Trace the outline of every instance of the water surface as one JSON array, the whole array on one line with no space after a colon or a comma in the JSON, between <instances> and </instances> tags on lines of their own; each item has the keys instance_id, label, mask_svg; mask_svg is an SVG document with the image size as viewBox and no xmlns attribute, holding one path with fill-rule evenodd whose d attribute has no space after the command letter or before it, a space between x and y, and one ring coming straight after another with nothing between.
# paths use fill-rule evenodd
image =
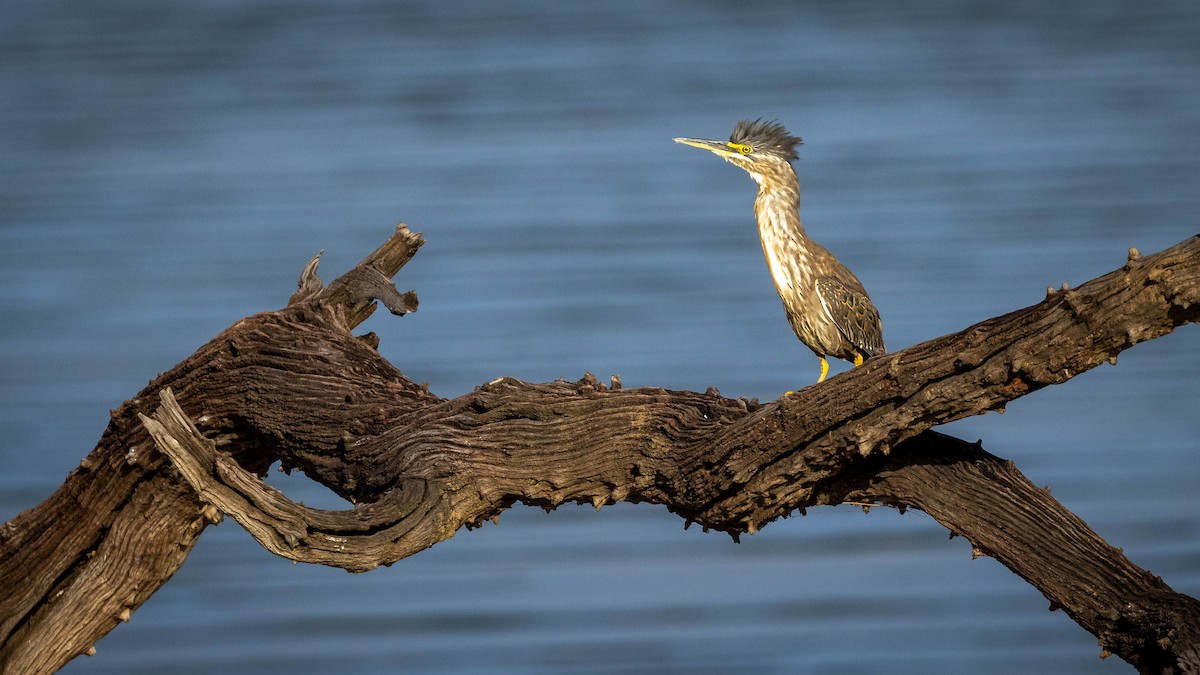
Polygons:
<instances>
[{"instance_id":1,"label":"water surface","mask_svg":"<svg viewBox=\"0 0 1200 675\"><path fill-rule=\"evenodd\" d=\"M0 26L0 447L0 520L44 499L97 441L110 410L241 316L283 305L305 260L323 248L325 278L336 276L376 246L403 219L429 240L397 282L421 293L419 314L370 319L386 358L445 397L504 375L531 381L619 373L627 386L651 385L772 399L815 378L816 360L792 337L768 278L752 222L753 183L736 168L669 140L679 135L723 137L739 117L776 117L806 139L799 165L809 232L858 272L884 316L888 346L901 348L1041 300L1048 285L1077 284L1121 266L1128 246L1156 252L1200 231L1200 5L1179 1L1132 8L1118 2L1014 3L762 2L466 3L138 2L11 3ZM1034 590L919 513L831 508L777 523L734 546L727 537L686 530L661 508L513 510L491 525L367 576L289 563L266 553L232 522L208 530L177 576L68 672L693 672L1129 672ZM1185 593L1200 595L1200 472L1196 457L1200 332L1193 327L1133 349L1109 366L1011 404L1007 411L945 428L1012 460L1129 556ZM332 502L298 477L278 483L308 504Z\"/></svg>"}]
</instances>

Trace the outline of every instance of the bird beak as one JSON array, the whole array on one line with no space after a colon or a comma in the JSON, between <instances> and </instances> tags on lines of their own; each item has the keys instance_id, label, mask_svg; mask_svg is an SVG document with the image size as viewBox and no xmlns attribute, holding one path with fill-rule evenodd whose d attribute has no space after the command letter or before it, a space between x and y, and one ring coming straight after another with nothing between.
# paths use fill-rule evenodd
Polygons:
<instances>
[{"instance_id":1,"label":"bird beak","mask_svg":"<svg viewBox=\"0 0 1200 675\"><path fill-rule=\"evenodd\" d=\"M673 140L678 143L702 149L708 150L722 157L727 157L739 154L725 141L721 141L691 138L674 138Z\"/></svg>"}]
</instances>

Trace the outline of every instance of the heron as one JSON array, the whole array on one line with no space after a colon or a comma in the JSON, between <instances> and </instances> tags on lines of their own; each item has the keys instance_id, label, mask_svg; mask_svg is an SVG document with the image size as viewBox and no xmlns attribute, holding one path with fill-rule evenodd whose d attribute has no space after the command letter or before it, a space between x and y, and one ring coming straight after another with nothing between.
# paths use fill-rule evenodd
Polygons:
<instances>
[{"instance_id":1,"label":"heron","mask_svg":"<svg viewBox=\"0 0 1200 675\"><path fill-rule=\"evenodd\" d=\"M831 253L807 235L799 216L800 186L792 161L798 159L796 148L803 143L801 138L792 135L778 122L759 119L738 121L728 141L676 137L675 142L709 151L748 172L759 187L754 209L763 253L792 329L801 342L814 352L820 362L819 383L825 381L829 368L827 355L850 361L857 367L867 358L886 352L878 312L858 278Z\"/></svg>"}]
</instances>

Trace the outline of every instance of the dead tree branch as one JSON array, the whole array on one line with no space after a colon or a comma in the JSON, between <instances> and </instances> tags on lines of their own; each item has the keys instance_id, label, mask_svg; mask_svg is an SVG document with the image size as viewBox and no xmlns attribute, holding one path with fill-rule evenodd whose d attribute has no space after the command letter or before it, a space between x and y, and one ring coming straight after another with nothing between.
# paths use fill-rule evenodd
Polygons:
<instances>
[{"instance_id":1,"label":"dead tree branch","mask_svg":"<svg viewBox=\"0 0 1200 675\"><path fill-rule=\"evenodd\" d=\"M589 375L577 382L530 384L504 377L453 400L442 399L407 379L373 349L378 340L350 334L380 300L398 315L416 308L415 293L398 294L389 280L422 243L402 225L391 239L348 274L323 288L311 261L288 307L241 320L118 409L98 446L55 494L0 529L0 580L24 579L0 594L0 665L23 673L55 668L83 652L170 577L207 523L226 512L271 550L289 558L361 571L393 563L521 502L552 508L565 501L602 505L619 501L660 503L689 521L738 536L809 505L865 500L921 508L1029 581L1116 654L1148 673L1171 668L1198 673L1197 603L1131 563L1010 465L968 444L928 431L935 425L1001 408L1010 400L1116 359L1118 352L1200 318L1200 236L1144 259L1132 251L1124 267L1072 290L1051 291L1043 302L892 354L768 405L706 393L608 387ZM359 505L344 513L306 509L267 487L256 476L278 458Z\"/></svg>"}]
</instances>

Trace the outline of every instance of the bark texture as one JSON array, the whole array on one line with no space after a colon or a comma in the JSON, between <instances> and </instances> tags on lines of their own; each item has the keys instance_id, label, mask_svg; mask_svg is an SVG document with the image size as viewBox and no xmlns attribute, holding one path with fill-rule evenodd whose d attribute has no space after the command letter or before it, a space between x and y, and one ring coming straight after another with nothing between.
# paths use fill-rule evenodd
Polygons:
<instances>
[{"instance_id":1,"label":"bark texture","mask_svg":"<svg viewBox=\"0 0 1200 675\"><path fill-rule=\"evenodd\" d=\"M366 571L418 552L519 502L552 508L567 500L601 506L619 501L661 503L688 521L739 536L808 505L861 501L920 508L1029 581L1116 654L1146 672L1200 672L1200 605L1134 565L1009 464L973 446L929 430L938 424L1002 408L1008 401L1115 359L1120 351L1200 318L1200 236L1144 259L1132 249L1126 266L1073 290L1049 291L1044 302L889 355L768 405L706 393L608 386L591 377L535 385L504 377L453 400L442 399L408 380L376 352L377 338L350 333L380 302L397 315L416 309L416 295L397 293L389 280L421 245L420 237L401 226L389 241L348 274L323 287L311 261L288 307L241 320L118 409L97 447L54 495L4 526L0 536L0 661L6 673L50 671L88 649L173 575L206 525L230 514L270 550L292 559ZM278 458L358 505L347 512L320 511L297 505L261 482L257 475Z\"/></svg>"}]
</instances>

